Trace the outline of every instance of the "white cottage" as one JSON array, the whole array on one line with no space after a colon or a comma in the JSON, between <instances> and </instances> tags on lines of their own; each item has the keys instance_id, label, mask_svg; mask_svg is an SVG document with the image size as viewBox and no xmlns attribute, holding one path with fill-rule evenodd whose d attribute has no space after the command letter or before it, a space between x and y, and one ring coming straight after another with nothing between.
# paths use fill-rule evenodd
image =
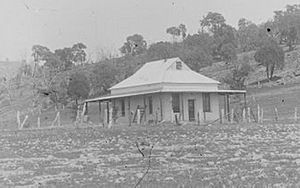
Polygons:
<instances>
[{"instance_id":1,"label":"white cottage","mask_svg":"<svg viewBox=\"0 0 300 188\"><path fill-rule=\"evenodd\" d=\"M110 95L92 99L86 100L86 104L90 102L99 102L100 118L104 123L109 123L111 119L118 125L145 124L164 121L169 122L189 121L190 122L204 122L217 120L220 116L220 106L219 101L220 95L225 95L225 113L229 111L229 94L245 94L245 90L218 90L219 82L193 71L179 58L172 58L170 59L160 60L147 63L139 69L136 73L110 88ZM105 108L100 104L106 103Z\"/></svg>"}]
</instances>

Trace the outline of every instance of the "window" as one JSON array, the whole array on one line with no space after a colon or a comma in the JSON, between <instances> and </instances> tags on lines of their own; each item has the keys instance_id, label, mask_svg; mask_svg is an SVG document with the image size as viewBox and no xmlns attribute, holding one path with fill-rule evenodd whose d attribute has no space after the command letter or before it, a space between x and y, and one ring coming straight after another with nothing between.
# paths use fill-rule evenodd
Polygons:
<instances>
[{"instance_id":1,"label":"window","mask_svg":"<svg viewBox=\"0 0 300 188\"><path fill-rule=\"evenodd\" d=\"M210 94L208 93L203 93L202 98L203 96L203 112L211 112L210 96Z\"/></svg>"},{"instance_id":2,"label":"window","mask_svg":"<svg viewBox=\"0 0 300 188\"><path fill-rule=\"evenodd\" d=\"M123 118L125 115L125 101L123 98L121 101L121 114Z\"/></svg>"},{"instance_id":3,"label":"window","mask_svg":"<svg viewBox=\"0 0 300 188\"><path fill-rule=\"evenodd\" d=\"M180 113L180 103L179 94L178 93L174 93L173 95L172 93L172 105L173 113Z\"/></svg>"},{"instance_id":4,"label":"window","mask_svg":"<svg viewBox=\"0 0 300 188\"><path fill-rule=\"evenodd\" d=\"M182 68L182 63L179 61L177 61L176 64L176 68L177 70L181 70Z\"/></svg>"},{"instance_id":5,"label":"window","mask_svg":"<svg viewBox=\"0 0 300 188\"><path fill-rule=\"evenodd\" d=\"M153 107L152 100L152 96L150 96L149 98L148 96L149 108L149 114L152 114L153 112Z\"/></svg>"}]
</instances>

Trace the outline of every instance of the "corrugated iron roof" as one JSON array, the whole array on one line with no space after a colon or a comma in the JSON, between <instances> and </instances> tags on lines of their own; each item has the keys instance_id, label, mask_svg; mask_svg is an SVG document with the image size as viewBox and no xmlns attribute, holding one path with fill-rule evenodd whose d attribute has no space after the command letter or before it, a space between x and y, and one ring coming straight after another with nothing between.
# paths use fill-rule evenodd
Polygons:
<instances>
[{"instance_id":1,"label":"corrugated iron roof","mask_svg":"<svg viewBox=\"0 0 300 188\"><path fill-rule=\"evenodd\" d=\"M210 83L219 84L219 82L200 74L195 72L188 67L180 58L176 57L177 58L172 58L164 60L160 60L147 63L139 69L136 73L124 80L109 89L127 88L128 87L139 86L158 83ZM178 62L178 61L182 62L182 70L178 70L170 68L174 63Z\"/></svg>"},{"instance_id":2,"label":"corrugated iron roof","mask_svg":"<svg viewBox=\"0 0 300 188\"><path fill-rule=\"evenodd\" d=\"M169 92L167 93L178 92L192 92L197 93L195 92L202 93L211 93L228 94L243 94L247 92L244 90L212 90L194 91L190 91L186 90L182 91L173 90L175 91L167 90L169 91L159 90L154 90L156 91L142 92L130 93L113 95L109 95L85 100L85 102L90 102L103 101L118 98L120 98L132 96L144 95L158 93L164 93Z\"/></svg>"}]
</instances>

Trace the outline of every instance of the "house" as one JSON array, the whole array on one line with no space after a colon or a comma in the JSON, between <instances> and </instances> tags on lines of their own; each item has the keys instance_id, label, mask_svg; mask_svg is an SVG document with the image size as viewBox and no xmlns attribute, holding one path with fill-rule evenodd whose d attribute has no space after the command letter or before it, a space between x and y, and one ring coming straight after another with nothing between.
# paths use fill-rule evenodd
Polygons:
<instances>
[{"instance_id":1,"label":"house","mask_svg":"<svg viewBox=\"0 0 300 188\"><path fill-rule=\"evenodd\" d=\"M145 124L153 122L177 122L181 121L198 122L206 122L220 119L220 105L219 100L221 95L225 95L225 113L229 113L229 105L228 96L231 94L245 94L246 92L242 90L222 90L218 89L219 82L193 71L179 58L169 58L171 59L160 60L146 63L133 75L110 88L110 95L86 100L86 104L93 102L99 102L99 113L101 121L105 123L113 122L118 125Z\"/></svg>"}]
</instances>

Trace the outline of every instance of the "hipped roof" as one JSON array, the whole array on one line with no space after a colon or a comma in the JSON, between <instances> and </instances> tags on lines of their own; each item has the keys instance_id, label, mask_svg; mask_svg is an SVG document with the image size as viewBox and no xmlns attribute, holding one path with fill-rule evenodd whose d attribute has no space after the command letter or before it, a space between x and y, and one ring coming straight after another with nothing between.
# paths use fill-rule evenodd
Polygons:
<instances>
[{"instance_id":1,"label":"hipped roof","mask_svg":"<svg viewBox=\"0 0 300 188\"><path fill-rule=\"evenodd\" d=\"M165 83L177 83L184 84L184 83L188 84L192 83L193 84L198 83L219 84L219 82L198 73L190 69L185 63L180 60L177 56L176 58L172 58L168 59L149 62L142 66L136 73L124 80L110 88L110 90L122 88L132 87L152 84ZM182 70L178 70L170 68L174 63L178 62L178 61L182 62Z\"/></svg>"}]
</instances>

